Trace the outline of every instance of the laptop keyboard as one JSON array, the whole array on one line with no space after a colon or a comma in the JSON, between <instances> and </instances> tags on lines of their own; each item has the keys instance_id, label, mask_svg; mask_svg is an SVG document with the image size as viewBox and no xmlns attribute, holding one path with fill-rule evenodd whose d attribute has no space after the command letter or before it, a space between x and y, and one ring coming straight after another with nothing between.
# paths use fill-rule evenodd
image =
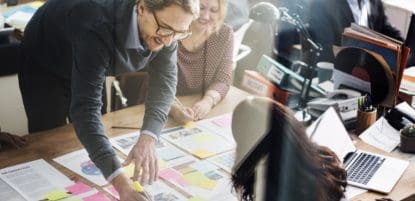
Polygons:
<instances>
[{"instance_id":1,"label":"laptop keyboard","mask_svg":"<svg viewBox=\"0 0 415 201\"><path fill-rule=\"evenodd\" d=\"M353 153L356 154L349 159L352 159L356 157L358 158L347 168L347 180L349 181L358 183L366 185L370 180L385 160L385 158L380 157L363 153L357 153L359 154ZM348 165L346 162L346 166Z\"/></svg>"}]
</instances>

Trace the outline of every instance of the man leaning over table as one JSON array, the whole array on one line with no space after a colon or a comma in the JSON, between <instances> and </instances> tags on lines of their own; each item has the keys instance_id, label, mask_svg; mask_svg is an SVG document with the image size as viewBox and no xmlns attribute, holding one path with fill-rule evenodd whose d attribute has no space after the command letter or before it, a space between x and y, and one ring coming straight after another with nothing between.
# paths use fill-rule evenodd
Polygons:
<instances>
[{"instance_id":1,"label":"man leaning over table","mask_svg":"<svg viewBox=\"0 0 415 201\"><path fill-rule=\"evenodd\" d=\"M191 34L189 30L190 23L199 15L199 0L137 0L48 0L36 13L26 27L22 44L22 61L19 73L19 83L29 124L30 133L60 126L66 123L66 119L70 118L79 139L88 152L91 159L102 172L107 180L112 183L119 193L122 201L147 200L151 198L133 191L131 182L122 171L122 166L105 134L101 120L102 92L105 75L115 75L130 71L138 71L148 64L150 77L150 90L145 106L144 122L142 127L141 136L124 163L128 164L134 161L135 165L134 180L138 179L138 174L142 168L141 183L152 183L157 177L158 170L155 143L167 118L169 110L174 98L177 78L176 40L184 39Z\"/></svg>"}]
</instances>

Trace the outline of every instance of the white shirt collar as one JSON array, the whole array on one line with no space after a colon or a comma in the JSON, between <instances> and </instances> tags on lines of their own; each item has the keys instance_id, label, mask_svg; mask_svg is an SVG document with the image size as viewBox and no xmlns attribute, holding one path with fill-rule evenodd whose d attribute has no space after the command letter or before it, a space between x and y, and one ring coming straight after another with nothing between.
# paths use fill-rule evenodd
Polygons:
<instances>
[{"instance_id":1,"label":"white shirt collar","mask_svg":"<svg viewBox=\"0 0 415 201\"><path fill-rule=\"evenodd\" d=\"M351 10L356 24L358 24L362 26L368 27L368 17L370 14L370 1L368 0L361 0L361 4L359 9L358 0L347 0L348 3Z\"/></svg>"}]
</instances>

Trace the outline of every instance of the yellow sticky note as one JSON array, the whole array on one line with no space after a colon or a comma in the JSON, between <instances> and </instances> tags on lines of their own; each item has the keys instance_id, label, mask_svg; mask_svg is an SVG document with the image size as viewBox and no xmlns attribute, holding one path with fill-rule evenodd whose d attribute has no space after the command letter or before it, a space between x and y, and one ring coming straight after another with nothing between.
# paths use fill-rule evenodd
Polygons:
<instances>
[{"instance_id":1,"label":"yellow sticky note","mask_svg":"<svg viewBox=\"0 0 415 201\"><path fill-rule=\"evenodd\" d=\"M209 178L208 178L203 174L200 172L196 171L194 172L193 172L183 175L184 180L190 184L190 185L197 186L202 183L209 181Z\"/></svg>"},{"instance_id":2,"label":"yellow sticky note","mask_svg":"<svg viewBox=\"0 0 415 201\"><path fill-rule=\"evenodd\" d=\"M194 196L194 197L188 199L188 201L207 201L207 200L203 198L198 196Z\"/></svg>"},{"instance_id":3,"label":"yellow sticky note","mask_svg":"<svg viewBox=\"0 0 415 201\"><path fill-rule=\"evenodd\" d=\"M188 121L190 122L186 122L183 126L185 128L192 128L196 126L196 122L192 121Z\"/></svg>"},{"instance_id":4,"label":"yellow sticky note","mask_svg":"<svg viewBox=\"0 0 415 201\"><path fill-rule=\"evenodd\" d=\"M133 163L128 164L130 165L124 167L124 171L127 175L129 177L133 177L134 173L134 169L135 171L134 167L135 167Z\"/></svg>"},{"instance_id":5,"label":"yellow sticky note","mask_svg":"<svg viewBox=\"0 0 415 201\"><path fill-rule=\"evenodd\" d=\"M133 182L133 186L135 191L139 192L143 192L144 191L142 186L141 185L138 181L134 181L136 182Z\"/></svg>"},{"instance_id":6,"label":"yellow sticky note","mask_svg":"<svg viewBox=\"0 0 415 201\"><path fill-rule=\"evenodd\" d=\"M160 159L158 161L158 165L160 169L163 169L167 167L167 165L165 161Z\"/></svg>"},{"instance_id":7,"label":"yellow sticky note","mask_svg":"<svg viewBox=\"0 0 415 201\"><path fill-rule=\"evenodd\" d=\"M35 8L37 8L41 7L44 3L45 2L39 1L35 1L30 3L29 4L29 5Z\"/></svg>"},{"instance_id":8,"label":"yellow sticky note","mask_svg":"<svg viewBox=\"0 0 415 201\"><path fill-rule=\"evenodd\" d=\"M192 135L192 138L198 143L206 143L210 142L214 140L214 136L211 135L206 133L197 133L199 134Z\"/></svg>"},{"instance_id":9,"label":"yellow sticky note","mask_svg":"<svg viewBox=\"0 0 415 201\"><path fill-rule=\"evenodd\" d=\"M68 193L64 190L55 190L57 191L53 191L48 193L43 197L46 199L52 201L58 200L70 197L72 195Z\"/></svg>"},{"instance_id":10,"label":"yellow sticky note","mask_svg":"<svg viewBox=\"0 0 415 201\"><path fill-rule=\"evenodd\" d=\"M198 186L205 189L212 190L216 187L217 183L216 181L210 180L199 184Z\"/></svg>"},{"instance_id":11,"label":"yellow sticky note","mask_svg":"<svg viewBox=\"0 0 415 201\"><path fill-rule=\"evenodd\" d=\"M199 149L192 151L192 154L202 159L209 157L213 155L214 155L211 151L203 148Z\"/></svg>"}]
</instances>

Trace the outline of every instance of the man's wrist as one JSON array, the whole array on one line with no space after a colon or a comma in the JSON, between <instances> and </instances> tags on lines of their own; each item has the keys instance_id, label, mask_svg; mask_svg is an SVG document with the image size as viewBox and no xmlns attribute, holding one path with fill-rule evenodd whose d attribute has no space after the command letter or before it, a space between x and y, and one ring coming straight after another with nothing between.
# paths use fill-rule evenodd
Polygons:
<instances>
[{"instance_id":1,"label":"man's wrist","mask_svg":"<svg viewBox=\"0 0 415 201\"><path fill-rule=\"evenodd\" d=\"M142 130L144 131L141 131L142 136L148 136L152 138L153 140L154 138L154 142L157 142L159 139L159 137L155 134L153 132L146 130Z\"/></svg>"}]
</instances>

